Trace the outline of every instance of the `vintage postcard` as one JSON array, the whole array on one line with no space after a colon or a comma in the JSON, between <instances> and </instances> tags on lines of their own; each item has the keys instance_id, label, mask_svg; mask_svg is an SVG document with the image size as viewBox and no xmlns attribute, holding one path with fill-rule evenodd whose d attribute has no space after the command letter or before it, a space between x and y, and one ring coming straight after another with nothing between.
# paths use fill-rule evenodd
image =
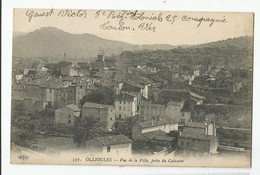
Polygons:
<instances>
[{"instance_id":1,"label":"vintage postcard","mask_svg":"<svg viewBox=\"0 0 260 175\"><path fill-rule=\"evenodd\" d=\"M251 167L252 132L253 38L254 14L233 12L185 12L163 11L123 10L49 9L13 9L13 43L11 117L11 163L22 164L62 164L156 166L240 167Z\"/></svg>"}]
</instances>

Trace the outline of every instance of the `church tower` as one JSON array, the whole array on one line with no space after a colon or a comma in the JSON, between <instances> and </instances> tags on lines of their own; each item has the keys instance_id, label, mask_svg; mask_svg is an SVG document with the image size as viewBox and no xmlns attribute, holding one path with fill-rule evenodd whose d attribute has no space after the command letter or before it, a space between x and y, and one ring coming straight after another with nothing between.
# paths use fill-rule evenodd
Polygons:
<instances>
[{"instance_id":1,"label":"church tower","mask_svg":"<svg viewBox=\"0 0 260 175\"><path fill-rule=\"evenodd\" d=\"M98 54L98 60L96 61L100 62L104 62L105 60L104 55L104 51L102 49Z\"/></svg>"}]
</instances>

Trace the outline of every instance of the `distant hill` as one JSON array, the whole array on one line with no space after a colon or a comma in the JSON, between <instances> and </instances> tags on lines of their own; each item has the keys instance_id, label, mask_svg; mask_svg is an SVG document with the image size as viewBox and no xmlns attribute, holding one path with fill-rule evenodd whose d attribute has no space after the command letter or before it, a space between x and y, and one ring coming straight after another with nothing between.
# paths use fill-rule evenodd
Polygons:
<instances>
[{"instance_id":1,"label":"distant hill","mask_svg":"<svg viewBox=\"0 0 260 175\"><path fill-rule=\"evenodd\" d=\"M253 38L245 36L243 37L234 38L215 42L191 46L182 46L178 47L168 50L145 50L132 52L128 51L123 52L120 54L120 58L125 60L124 65L134 64L138 64L142 61L144 63L148 61L155 63L159 63L166 62L174 64L198 65L202 64L206 65L208 64L224 66L234 66L243 68L246 67L252 67L253 55Z\"/></svg>"},{"instance_id":2,"label":"distant hill","mask_svg":"<svg viewBox=\"0 0 260 175\"><path fill-rule=\"evenodd\" d=\"M224 40L197 45L188 45L174 46L166 44L140 45L135 45L124 42L104 39L91 34L72 34L53 27L44 27L29 33L15 32L13 34L13 56L16 57L41 58L63 58L65 52L66 54L66 58L87 58L88 61L96 57L100 50L103 50L107 56L114 54L116 55L120 54L120 56L133 62L143 61L152 59L154 61L166 60L170 61L181 62L189 64L204 62L210 59L211 62L215 61L222 65L228 62L242 65L252 65L253 41L253 37L243 36L244 37L231 38ZM134 52L125 52L123 51L136 51Z\"/></svg>"},{"instance_id":3,"label":"distant hill","mask_svg":"<svg viewBox=\"0 0 260 175\"><path fill-rule=\"evenodd\" d=\"M227 40L222 40L214 42L207 43L194 46L195 47L203 48L208 47L235 47L240 49L242 48L251 49L249 50L253 49L253 37L251 36L240 36L242 37L231 38L225 39Z\"/></svg>"},{"instance_id":4,"label":"distant hill","mask_svg":"<svg viewBox=\"0 0 260 175\"><path fill-rule=\"evenodd\" d=\"M13 33L13 37L22 36L20 35L25 35L27 33L23 32L18 32L14 31Z\"/></svg>"},{"instance_id":5,"label":"distant hill","mask_svg":"<svg viewBox=\"0 0 260 175\"><path fill-rule=\"evenodd\" d=\"M65 52L67 57L76 58L74 57L83 58L89 58L97 56L98 52L102 50L107 54L105 55L118 54L127 50L131 51L136 50L142 50L144 49L155 50L159 49L164 50L168 50L176 47L169 45L165 44L147 45L134 45L127 43L123 42L104 39L91 34L73 34L65 32L62 30L52 27L44 27L23 35L14 32L13 43L13 56L20 57L33 57L58 58L62 58Z\"/></svg>"}]
</instances>

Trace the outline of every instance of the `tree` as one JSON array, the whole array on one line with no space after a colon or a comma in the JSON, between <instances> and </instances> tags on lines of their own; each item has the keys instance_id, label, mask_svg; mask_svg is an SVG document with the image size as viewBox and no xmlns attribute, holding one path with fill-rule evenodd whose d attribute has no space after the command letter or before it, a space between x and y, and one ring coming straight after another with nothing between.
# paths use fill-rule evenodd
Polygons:
<instances>
[{"instance_id":1,"label":"tree","mask_svg":"<svg viewBox=\"0 0 260 175\"><path fill-rule=\"evenodd\" d=\"M26 131L27 130L23 130L19 132L12 132L11 135L12 133L11 138L11 143L13 143L20 146L26 147L30 146L28 144L29 140L30 142L34 137L35 136L31 133Z\"/></svg>"},{"instance_id":2,"label":"tree","mask_svg":"<svg viewBox=\"0 0 260 175\"><path fill-rule=\"evenodd\" d=\"M167 134L168 136L173 137L174 137L174 139L171 146L172 146L173 150L175 150L176 149L178 144L178 140L180 133L178 131L172 130L174 131L169 131L171 132Z\"/></svg>"},{"instance_id":3,"label":"tree","mask_svg":"<svg viewBox=\"0 0 260 175\"><path fill-rule=\"evenodd\" d=\"M99 119L91 116L92 117L83 117L85 118L80 117L78 122L78 126L75 130L74 136L73 137L73 141L77 146L78 147L84 147L87 141L99 136L103 134L102 126L99 121Z\"/></svg>"},{"instance_id":4,"label":"tree","mask_svg":"<svg viewBox=\"0 0 260 175\"><path fill-rule=\"evenodd\" d=\"M100 88L95 90L90 93L89 93L83 97L80 101L80 107L81 107L86 103L84 102L89 102L103 104L112 105L114 103L115 95L114 90L108 87L102 87Z\"/></svg>"},{"instance_id":5,"label":"tree","mask_svg":"<svg viewBox=\"0 0 260 175\"><path fill-rule=\"evenodd\" d=\"M132 139L132 128L137 122L137 117L130 117L126 118L124 120L118 121L115 122L113 127L112 128L113 131L118 134L122 134L126 136L131 139Z\"/></svg>"}]
</instances>

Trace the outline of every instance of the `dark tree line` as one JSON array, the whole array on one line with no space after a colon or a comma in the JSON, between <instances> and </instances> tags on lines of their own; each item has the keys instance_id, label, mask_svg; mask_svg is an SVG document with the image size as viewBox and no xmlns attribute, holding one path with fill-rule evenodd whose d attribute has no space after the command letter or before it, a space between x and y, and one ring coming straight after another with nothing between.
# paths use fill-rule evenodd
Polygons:
<instances>
[{"instance_id":1,"label":"dark tree line","mask_svg":"<svg viewBox=\"0 0 260 175\"><path fill-rule=\"evenodd\" d=\"M113 105L115 97L115 94L113 89L108 87L102 87L100 88L95 90L90 93L89 93L83 97L80 101L80 107L84 105L87 102L97 103L100 104Z\"/></svg>"}]
</instances>

